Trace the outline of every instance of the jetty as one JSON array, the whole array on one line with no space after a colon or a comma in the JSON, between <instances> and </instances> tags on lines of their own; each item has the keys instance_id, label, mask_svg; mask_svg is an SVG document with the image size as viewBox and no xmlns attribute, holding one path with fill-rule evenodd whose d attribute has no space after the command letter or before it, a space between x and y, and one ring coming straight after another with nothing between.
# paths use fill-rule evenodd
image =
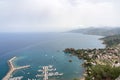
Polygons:
<instances>
[{"instance_id":1,"label":"jetty","mask_svg":"<svg viewBox=\"0 0 120 80\"><path fill-rule=\"evenodd\" d=\"M50 65L49 66L45 66L41 67L44 69L42 70L38 70L38 72L42 72L42 74L37 74L36 77L43 77L43 80L48 80L48 77L51 76L62 76L63 74L64 73L55 72L56 70L57 69L52 67L54 66Z\"/></svg>"},{"instance_id":2,"label":"jetty","mask_svg":"<svg viewBox=\"0 0 120 80\"><path fill-rule=\"evenodd\" d=\"M10 68L8 72L4 78L1 80L9 80L12 75L13 72L17 70L27 68L31 66L29 65L18 67L14 67L13 61L17 58L15 57L14 57L9 60L8 61L9 68Z\"/></svg>"}]
</instances>

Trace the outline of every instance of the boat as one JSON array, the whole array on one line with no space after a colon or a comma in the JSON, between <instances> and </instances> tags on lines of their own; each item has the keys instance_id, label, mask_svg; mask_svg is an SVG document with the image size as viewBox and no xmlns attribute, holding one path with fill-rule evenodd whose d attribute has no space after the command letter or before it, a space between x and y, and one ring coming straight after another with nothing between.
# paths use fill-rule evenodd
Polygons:
<instances>
[{"instance_id":1,"label":"boat","mask_svg":"<svg viewBox=\"0 0 120 80\"><path fill-rule=\"evenodd\" d=\"M8 79L11 80L22 80L23 76L18 76L20 77L15 77Z\"/></svg>"},{"instance_id":2,"label":"boat","mask_svg":"<svg viewBox=\"0 0 120 80\"><path fill-rule=\"evenodd\" d=\"M53 65L49 65L48 68L53 68Z\"/></svg>"},{"instance_id":3,"label":"boat","mask_svg":"<svg viewBox=\"0 0 120 80\"><path fill-rule=\"evenodd\" d=\"M38 70L38 72L43 72L43 70Z\"/></svg>"},{"instance_id":4,"label":"boat","mask_svg":"<svg viewBox=\"0 0 120 80\"><path fill-rule=\"evenodd\" d=\"M43 77L44 75L37 74L36 77Z\"/></svg>"}]
</instances>

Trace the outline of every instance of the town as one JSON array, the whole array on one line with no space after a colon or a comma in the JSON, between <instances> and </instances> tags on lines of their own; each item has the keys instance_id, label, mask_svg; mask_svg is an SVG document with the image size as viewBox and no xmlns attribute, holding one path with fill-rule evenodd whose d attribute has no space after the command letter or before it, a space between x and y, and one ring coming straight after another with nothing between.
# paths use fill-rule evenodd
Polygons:
<instances>
[{"instance_id":1,"label":"town","mask_svg":"<svg viewBox=\"0 0 120 80\"><path fill-rule=\"evenodd\" d=\"M94 48L94 49L78 49L78 50L76 50L74 48L67 48L64 50L65 53L70 55L70 56L77 56L79 59L83 59L84 60L83 66L85 67L85 72L84 75L87 78L85 80L98 80L98 78L96 78L97 76L94 75L95 74L97 75L97 74L100 75L100 73L98 74L97 72L101 72L101 74L103 74L104 76L101 77L99 80L103 80L103 79L106 80L107 78L110 78L109 80L116 80L112 78L115 78L115 77L108 76L109 73L111 75L112 74L112 76L114 75L114 76L119 76L119 73L120 73L120 45L118 45L114 47L106 47L106 48L101 48L101 49L99 48L99 49ZM105 74L104 69L106 69L109 70L108 72L107 72ZM112 69L116 71L116 73L115 74L113 74ZM103 69L103 72L102 71L99 71ZM110 68L111 70L109 70ZM111 73L109 71L111 71ZM103 68L105 68L103 69ZM119 70L117 71L117 70ZM96 70L95 69L96 69ZM106 70L105 70L106 71ZM117 74L118 73L118 74Z\"/></svg>"}]
</instances>

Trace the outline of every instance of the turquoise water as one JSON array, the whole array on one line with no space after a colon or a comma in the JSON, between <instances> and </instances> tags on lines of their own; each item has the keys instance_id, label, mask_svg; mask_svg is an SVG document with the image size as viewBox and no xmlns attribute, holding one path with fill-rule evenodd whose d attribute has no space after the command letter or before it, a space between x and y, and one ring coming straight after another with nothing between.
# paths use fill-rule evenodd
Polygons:
<instances>
[{"instance_id":1,"label":"turquoise water","mask_svg":"<svg viewBox=\"0 0 120 80\"><path fill-rule=\"evenodd\" d=\"M82 65L83 61L74 56L69 56L68 54L64 54L63 50L66 48L73 48L77 49L82 48L101 48L105 47L102 43L102 41L98 40L101 36L86 35L75 33L1 33L0 36L0 76L0 80L3 78L8 71L9 69L7 62L7 60L8 60L14 56L17 56L17 58L14 63L16 66L31 65L31 67L30 68L16 71L13 75L14 77L19 76L24 76L24 79L22 80L26 80L28 78L33 79L31 78L36 78L35 75L39 72L36 71L39 69L41 69L42 66L51 65L53 65L56 69L57 67L57 72L64 73L64 75L59 77L49 77L49 80L71 80L74 78L80 78L82 75L84 71L84 68L80 65ZM41 80L42 80L42 78L38 78L36 79ZM70 64L69 60L73 60L72 61ZM31 74L28 74L29 73Z\"/></svg>"}]
</instances>

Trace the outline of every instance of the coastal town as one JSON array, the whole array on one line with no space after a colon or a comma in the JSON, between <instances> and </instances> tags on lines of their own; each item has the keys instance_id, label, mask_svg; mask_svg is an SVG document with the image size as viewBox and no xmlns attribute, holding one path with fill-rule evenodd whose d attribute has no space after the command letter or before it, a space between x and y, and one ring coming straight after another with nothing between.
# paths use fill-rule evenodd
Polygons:
<instances>
[{"instance_id":1,"label":"coastal town","mask_svg":"<svg viewBox=\"0 0 120 80\"><path fill-rule=\"evenodd\" d=\"M117 76L120 76L120 75L119 75L120 71L117 71L115 77L108 76L109 73L111 75L109 72L108 74L106 73L103 71L104 72L104 76L100 79L96 78L97 77L97 71L94 72L94 69L97 68L96 70L97 70L103 67L108 67L109 69L107 70L112 69L116 69L120 70L120 45L115 46L117 47L110 47L95 49L97 48L91 49L80 49L76 50L73 48L67 48L63 51L66 53L71 55L69 56L76 56L80 59L83 59L84 61L83 65L85 68L85 72L84 74L85 80L108 80L106 79L111 80L116 80L112 78L115 78ZM96 75L94 75L95 73Z\"/></svg>"}]
</instances>

